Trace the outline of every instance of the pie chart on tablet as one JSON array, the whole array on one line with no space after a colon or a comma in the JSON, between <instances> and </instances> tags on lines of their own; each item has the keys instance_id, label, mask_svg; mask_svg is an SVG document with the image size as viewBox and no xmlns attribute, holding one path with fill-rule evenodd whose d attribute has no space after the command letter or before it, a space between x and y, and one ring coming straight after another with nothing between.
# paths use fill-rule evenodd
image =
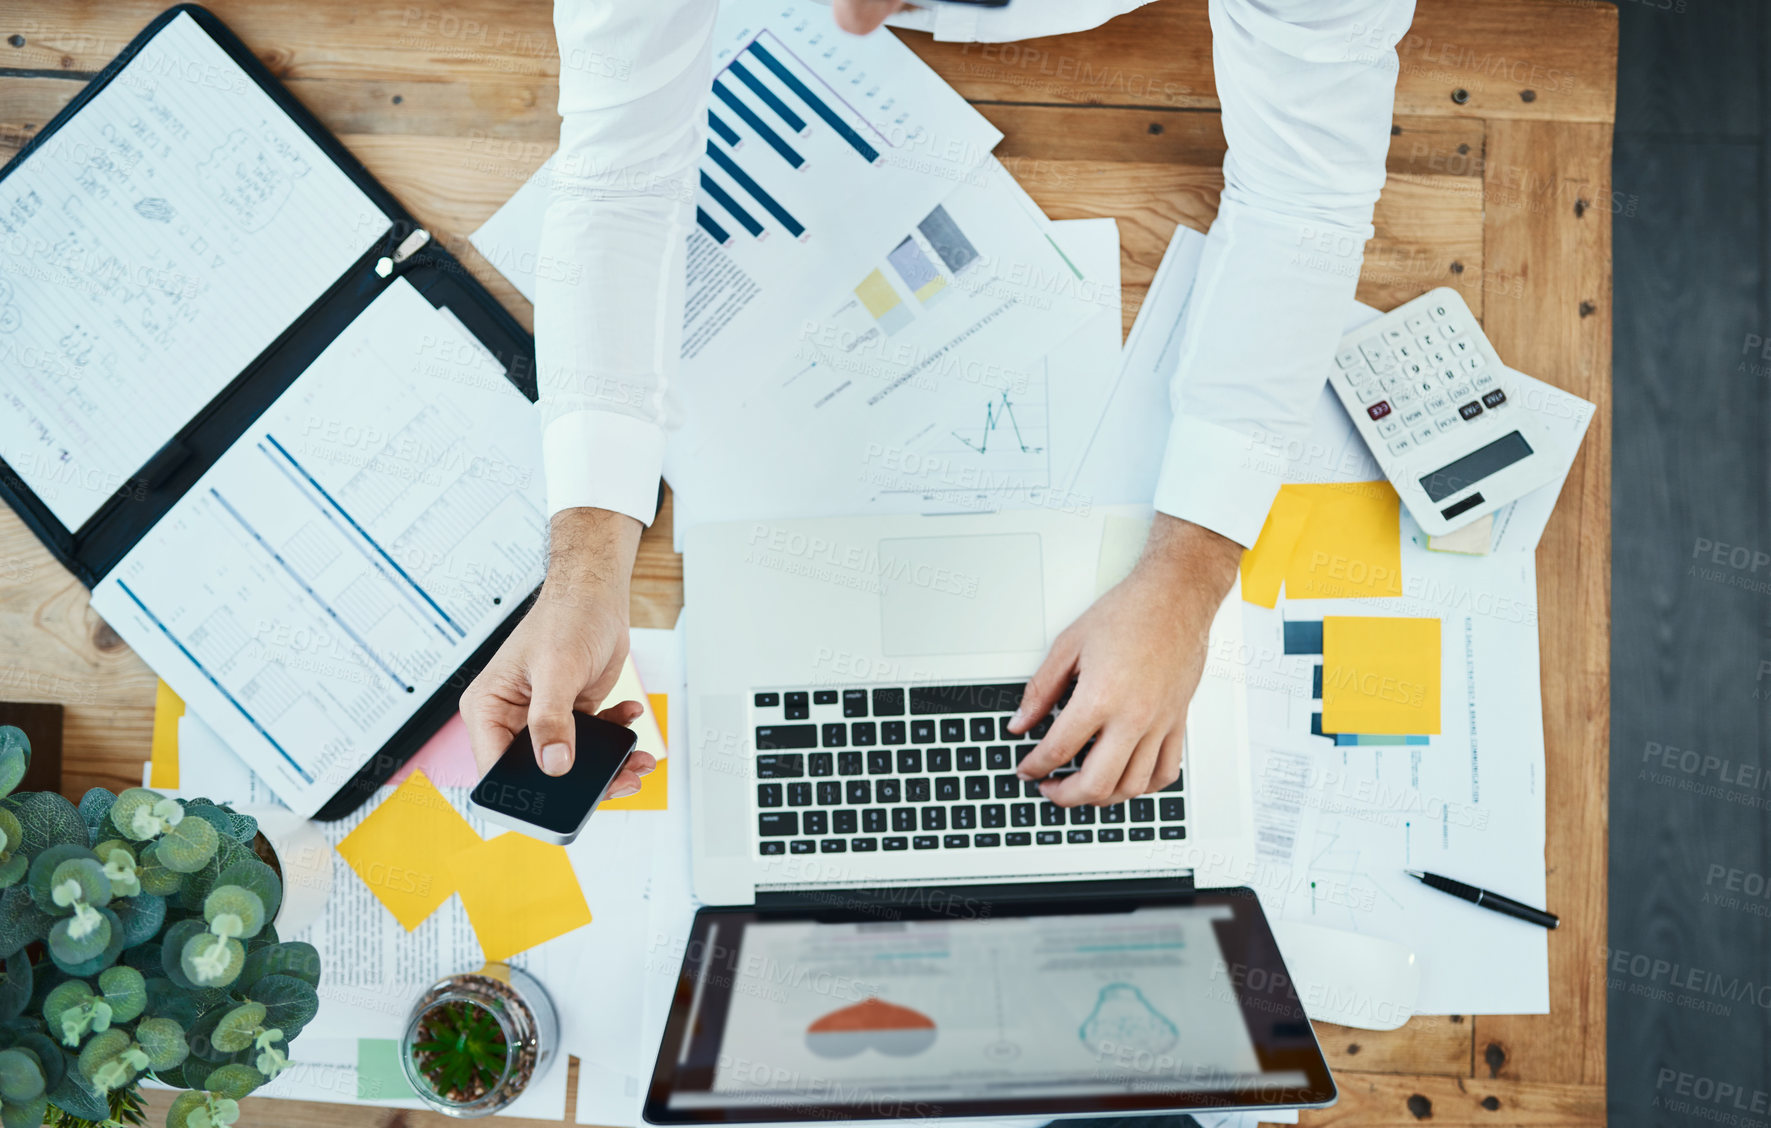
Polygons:
<instances>
[{"instance_id":1,"label":"pie chart on tablet","mask_svg":"<svg viewBox=\"0 0 1771 1128\"><path fill-rule=\"evenodd\" d=\"M930 1049L937 1037L937 1026L931 1018L913 1009L869 997L858 1003L829 1012L814 1020L806 1029L806 1046L816 1056L829 1059L848 1058L869 1050L896 1057L914 1056Z\"/></svg>"}]
</instances>

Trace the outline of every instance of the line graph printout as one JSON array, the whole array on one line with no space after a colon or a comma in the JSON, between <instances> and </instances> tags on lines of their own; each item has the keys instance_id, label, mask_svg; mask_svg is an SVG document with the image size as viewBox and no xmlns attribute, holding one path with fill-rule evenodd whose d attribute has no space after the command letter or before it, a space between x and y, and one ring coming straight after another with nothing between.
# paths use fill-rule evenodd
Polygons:
<instances>
[{"instance_id":1,"label":"line graph printout","mask_svg":"<svg viewBox=\"0 0 1771 1128\"><path fill-rule=\"evenodd\" d=\"M66 527L77 529L231 380L348 269L388 227L389 220L187 13L178 15L81 110L0 183L0 455Z\"/></svg>"},{"instance_id":2,"label":"line graph printout","mask_svg":"<svg viewBox=\"0 0 1771 1128\"><path fill-rule=\"evenodd\" d=\"M537 416L488 352L401 279L383 293L294 383L94 590L93 605L231 748L297 812L310 815L376 751L535 587L544 572L545 525Z\"/></svg>"},{"instance_id":3,"label":"line graph printout","mask_svg":"<svg viewBox=\"0 0 1771 1128\"><path fill-rule=\"evenodd\" d=\"M792 354L759 380L708 382L683 395L685 421L667 448L665 470L677 494L680 528L699 521L884 512L955 511L1044 503L1084 444L1118 363L1118 239L1111 221L1048 222L997 161L990 160L983 185L962 185L816 308L826 312L802 319L792 335Z\"/></svg>"}]
</instances>

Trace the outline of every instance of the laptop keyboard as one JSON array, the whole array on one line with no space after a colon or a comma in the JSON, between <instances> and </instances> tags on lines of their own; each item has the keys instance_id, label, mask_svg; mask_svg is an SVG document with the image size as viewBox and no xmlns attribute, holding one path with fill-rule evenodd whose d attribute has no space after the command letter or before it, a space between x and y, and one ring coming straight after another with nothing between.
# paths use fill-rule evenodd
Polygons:
<instances>
[{"instance_id":1,"label":"laptop keyboard","mask_svg":"<svg viewBox=\"0 0 1771 1128\"><path fill-rule=\"evenodd\" d=\"M1008 848L1186 839L1187 829L1183 775L1162 792L1103 807L1061 807L1041 797L1037 781L1019 780L1014 771L1050 728L1050 716L1021 737L1009 734L1009 719L1022 696L1024 682L988 684L757 691L753 699L758 848L761 855ZM1059 780L1079 769L1086 749L1052 775Z\"/></svg>"}]
</instances>

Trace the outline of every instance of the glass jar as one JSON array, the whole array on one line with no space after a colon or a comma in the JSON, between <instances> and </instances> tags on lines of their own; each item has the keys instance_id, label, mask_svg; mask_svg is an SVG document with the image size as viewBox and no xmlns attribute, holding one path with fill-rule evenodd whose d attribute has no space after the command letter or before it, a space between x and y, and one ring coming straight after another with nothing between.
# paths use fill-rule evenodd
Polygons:
<instances>
[{"instance_id":1,"label":"glass jar","mask_svg":"<svg viewBox=\"0 0 1771 1128\"><path fill-rule=\"evenodd\" d=\"M523 970L501 963L488 963L477 971L444 977L421 994L411 1010L401 1044L400 1062L411 1087L427 1105L448 1115L465 1118L485 1116L508 1107L532 1083L544 1075L556 1055L559 1032L557 1014L548 993L535 978ZM496 1081L467 1096L442 1092L426 1076L417 1059L417 1049L427 1017L453 1003L488 1014L500 1031L506 1050L504 1065Z\"/></svg>"}]
</instances>

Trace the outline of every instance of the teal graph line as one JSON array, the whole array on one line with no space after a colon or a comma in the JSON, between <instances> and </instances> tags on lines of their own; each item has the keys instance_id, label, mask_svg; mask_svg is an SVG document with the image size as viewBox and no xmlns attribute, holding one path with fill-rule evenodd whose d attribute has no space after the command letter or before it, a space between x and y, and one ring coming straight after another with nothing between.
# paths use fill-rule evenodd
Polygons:
<instances>
[{"instance_id":1,"label":"teal graph line","mask_svg":"<svg viewBox=\"0 0 1771 1128\"><path fill-rule=\"evenodd\" d=\"M981 440L975 443L954 431L953 436L969 448L980 454L986 454L990 436L1006 417L1015 435L1015 440L1022 453L1039 453L1044 448L1028 445L1020 433L1008 392L1004 391L1000 398L1000 411L997 403L986 404L986 415Z\"/></svg>"}]
</instances>

